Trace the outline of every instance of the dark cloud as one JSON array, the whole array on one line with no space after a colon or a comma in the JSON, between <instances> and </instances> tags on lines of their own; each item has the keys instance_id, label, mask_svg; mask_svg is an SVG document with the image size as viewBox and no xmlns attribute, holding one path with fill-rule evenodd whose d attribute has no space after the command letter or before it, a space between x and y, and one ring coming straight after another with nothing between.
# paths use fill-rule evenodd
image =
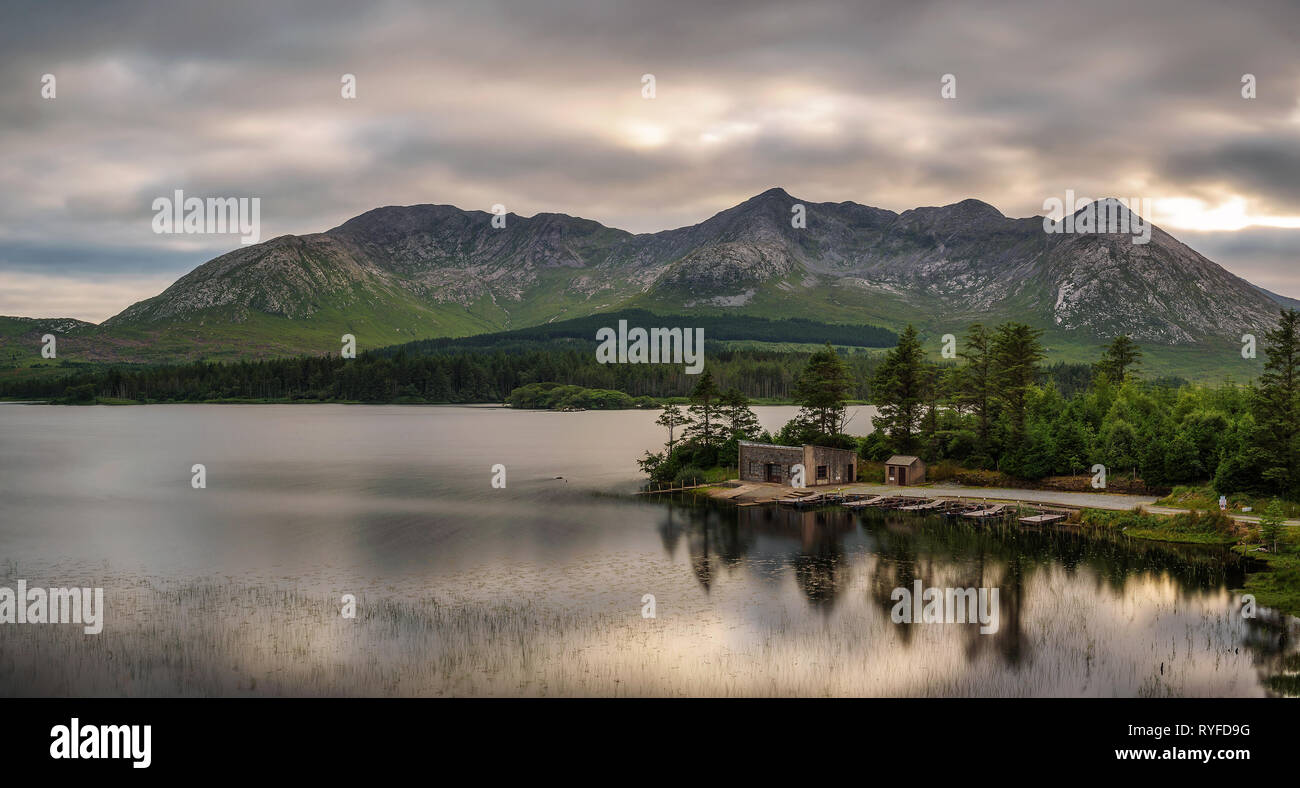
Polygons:
<instances>
[{"instance_id":1,"label":"dark cloud","mask_svg":"<svg viewBox=\"0 0 1300 788\"><path fill-rule=\"evenodd\" d=\"M809 201L852 200L895 210L979 197L1011 216L1031 216L1067 188L1085 195L1201 199L1208 209L1239 196L1259 218L1300 217L1300 4L1283 0L1236 5L1207 0L1064 2L937 2L624 0L419 2L399 0L231 0L227 2L9 2L0 21L0 248L0 269L69 268L61 250L84 250L83 268L147 274L230 247L229 239L153 235L151 200L181 188L189 195L261 196L264 237L323 230L378 205L436 202L485 209L499 201L515 212L561 211L639 232L693 223L777 183ZM1215 241L1231 233L1197 236L1217 262L1284 284L1283 260L1299 230L1277 230L1274 250ZM359 97L345 102L338 94L342 73L357 75ZM957 76L957 99L939 98L941 75ZM45 72L59 79L54 102L38 95ZM657 76L658 98L640 99L643 73ZM1258 78L1258 99L1240 97L1243 73ZM1194 217L1176 226L1155 218L1181 238L1196 225Z\"/></svg>"},{"instance_id":2,"label":"dark cloud","mask_svg":"<svg viewBox=\"0 0 1300 788\"><path fill-rule=\"evenodd\" d=\"M1199 185L1229 184L1243 194L1251 195L1288 212L1300 213L1300 123L1294 131L1286 136L1258 136L1247 139L1236 139L1205 149L1171 153L1163 160L1164 173L1173 180Z\"/></svg>"},{"instance_id":3,"label":"dark cloud","mask_svg":"<svg viewBox=\"0 0 1300 788\"><path fill-rule=\"evenodd\" d=\"M212 256L204 252L181 253L150 248L116 248L99 245L83 245L73 246L50 243L0 243L0 269L66 275L121 272L140 274L180 275Z\"/></svg>"}]
</instances>

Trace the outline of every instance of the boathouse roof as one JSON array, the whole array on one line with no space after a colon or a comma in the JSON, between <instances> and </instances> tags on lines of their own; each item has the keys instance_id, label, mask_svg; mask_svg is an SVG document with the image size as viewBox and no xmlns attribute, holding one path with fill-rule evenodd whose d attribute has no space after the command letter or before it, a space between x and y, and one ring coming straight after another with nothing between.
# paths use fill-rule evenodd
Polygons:
<instances>
[{"instance_id":1,"label":"boathouse roof","mask_svg":"<svg viewBox=\"0 0 1300 788\"><path fill-rule=\"evenodd\" d=\"M851 449L844 449L837 447L824 446L813 444L805 444L802 446L794 446L756 442L752 441L740 440L737 445L766 448L784 449L791 450L801 450L808 446L821 449L838 451L855 452Z\"/></svg>"}]
</instances>

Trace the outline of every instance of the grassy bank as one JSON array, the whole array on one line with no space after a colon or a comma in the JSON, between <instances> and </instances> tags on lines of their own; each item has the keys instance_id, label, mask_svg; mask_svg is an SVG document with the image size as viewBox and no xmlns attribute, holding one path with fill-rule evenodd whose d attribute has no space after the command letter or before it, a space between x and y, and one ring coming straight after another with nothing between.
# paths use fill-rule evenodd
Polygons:
<instances>
[{"instance_id":1,"label":"grassy bank","mask_svg":"<svg viewBox=\"0 0 1300 788\"><path fill-rule=\"evenodd\" d=\"M1191 486L1177 486L1167 495L1157 501L1158 505L1197 510L1218 510L1219 506L1218 502L1219 494L1208 484ZM1246 493L1235 493L1227 497L1227 511L1260 515L1272 499L1264 497L1259 497ZM1286 518L1300 517L1300 503L1287 501L1278 499Z\"/></svg>"},{"instance_id":2,"label":"grassy bank","mask_svg":"<svg viewBox=\"0 0 1300 788\"><path fill-rule=\"evenodd\" d=\"M1300 617L1300 556L1295 552L1296 547L1293 541L1290 547L1291 552L1281 551L1276 554L1252 552L1250 557L1263 561L1268 567L1267 571L1251 572L1247 577L1243 591L1254 595L1259 605L1277 609L1290 615Z\"/></svg>"},{"instance_id":3,"label":"grassy bank","mask_svg":"<svg viewBox=\"0 0 1300 788\"><path fill-rule=\"evenodd\" d=\"M1169 516L1130 512L1084 509L1080 514L1080 523L1086 526L1119 531L1130 537L1158 541L1195 544L1235 545L1248 535L1248 528L1216 510L1208 512L1193 511L1189 513Z\"/></svg>"}]
</instances>

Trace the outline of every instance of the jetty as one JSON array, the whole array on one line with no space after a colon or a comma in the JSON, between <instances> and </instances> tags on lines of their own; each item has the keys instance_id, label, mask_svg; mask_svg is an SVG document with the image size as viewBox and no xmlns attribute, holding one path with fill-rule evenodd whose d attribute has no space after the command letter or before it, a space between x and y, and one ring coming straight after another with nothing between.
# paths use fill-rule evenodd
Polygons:
<instances>
[{"instance_id":1,"label":"jetty","mask_svg":"<svg viewBox=\"0 0 1300 788\"><path fill-rule=\"evenodd\" d=\"M1008 488L965 488L958 486L911 489L885 485L856 483L800 489L772 482L746 482L731 480L714 485L707 492L711 497L742 506L779 504L799 509L837 505L855 513L871 509L883 511L903 511L924 516L943 516L974 524L983 522L1000 523L1005 520L1029 527L1054 527L1068 525L1071 513L1085 507L1117 511L1150 505L1154 498L1121 494L1073 492ZM641 494L671 493L698 486L689 483L653 486ZM967 513L979 516L966 518ZM989 511L999 505L1001 510Z\"/></svg>"},{"instance_id":2,"label":"jetty","mask_svg":"<svg viewBox=\"0 0 1300 788\"><path fill-rule=\"evenodd\" d=\"M851 509L862 509L872 507L884 500L887 496L878 495L866 498L859 498L855 500L850 500L843 503L843 507Z\"/></svg>"},{"instance_id":3,"label":"jetty","mask_svg":"<svg viewBox=\"0 0 1300 788\"><path fill-rule=\"evenodd\" d=\"M993 505L983 506L959 513L961 517L979 520L1000 518L1010 515L1011 504L991 504Z\"/></svg>"},{"instance_id":4,"label":"jetty","mask_svg":"<svg viewBox=\"0 0 1300 788\"><path fill-rule=\"evenodd\" d=\"M1067 515L1060 513L1043 513L1035 515L1018 518L1020 523L1028 525L1042 525L1065 520Z\"/></svg>"},{"instance_id":5,"label":"jetty","mask_svg":"<svg viewBox=\"0 0 1300 788\"><path fill-rule=\"evenodd\" d=\"M897 511L918 512L933 511L941 509L948 503L941 499L934 499L918 504L897 507Z\"/></svg>"},{"instance_id":6,"label":"jetty","mask_svg":"<svg viewBox=\"0 0 1300 788\"><path fill-rule=\"evenodd\" d=\"M801 507L822 503L823 494L805 489L795 489L776 500L781 505Z\"/></svg>"},{"instance_id":7,"label":"jetty","mask_svg":"<svg viewBox=\"0 0 1300 788\"><path fill-rule=\"evenodd\" d=\"M715 483L674 484L668 484L652 483L634 493L636 495L648 495L672 493L715 486Z\"/></svg>"}]
</instances>

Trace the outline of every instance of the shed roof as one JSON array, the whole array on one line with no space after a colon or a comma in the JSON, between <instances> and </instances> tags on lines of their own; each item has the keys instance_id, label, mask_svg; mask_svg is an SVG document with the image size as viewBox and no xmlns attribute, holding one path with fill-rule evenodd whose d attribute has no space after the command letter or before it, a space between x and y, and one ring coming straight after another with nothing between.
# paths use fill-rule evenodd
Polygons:
<instances>
[{"instance_id":1,"label":"shed roof","mask_svg":"<svg viewBox=\"0 0 1300 788\"><path fill-rule=\"evenodd\" d=\"M787 449L801 451L803 447L797 446L793 446L756 442L752 441L740 440L737 445L768 448Z\"/></svg>"},{"instance_id":2,"label":"shed roof","mask_svg":"<svg viewBox=\"0 0 1300 788\"><path fill-rule=\"evenodd\" d=\"M909 466L920 460L920 458L912 455L893 455L884 463L887 465L905 465Z\"/></svg>"},{"instance_id":3,"label":"shed roof","mask_svg":"<svg viewBox=\"0 0 1300 788\"><path fill-rule=\"evenodd\" d=\"M791 446L740 440L737 444L746 446L779 449L785 449L797 451L801 451L810 446L818 449L856 453L853 449L843 449L836 447L832 447L807 444L800 446Z\"/></svg>"}]
</instances>

